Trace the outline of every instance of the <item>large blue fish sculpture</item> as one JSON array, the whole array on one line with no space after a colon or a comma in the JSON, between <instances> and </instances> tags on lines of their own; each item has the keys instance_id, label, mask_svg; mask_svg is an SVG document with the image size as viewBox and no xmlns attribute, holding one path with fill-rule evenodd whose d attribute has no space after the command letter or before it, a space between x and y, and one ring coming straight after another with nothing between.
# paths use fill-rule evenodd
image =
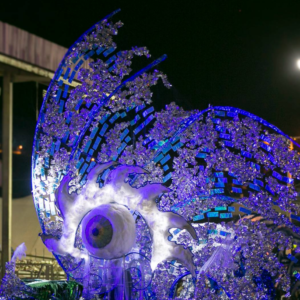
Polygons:
<instances>
[{"instance_id":1,"label":"large blue fish sculpture","mask_svg":"<svg viewBox=\"0 0 300 300\"><path fill-rule=\"evenodd\" d=\"M297 237L299 230L295 223L300 221L295 184L300 175L298 145L280 130L262 119L242 110L230 107L210 107L203 111L185 111L172 102L163 111L156 111L152 98L151 87L161 81L167 88L171 88L166 76L155 68L166 56L151 61L149 52L144 46L118 51L113 38L123 23L110 21L115 17L116 11L92 27L74 43L64 57L47 91L40 113L35 135L32 164L32 179L34 203L42 231L41 237L49 250L53 253L69 277L85 285L86 299L100 293L105 298L112 294L119 299L192 299L260 299L272 296L272 291L265 288L266 283L256 284L266 271L271 281L287 293L290 287L290 278L273 248L293 247L290 239ZM133 73L135 56L143 56L150 60L145 68ZM265 222L254 222L242 216L255 214L264 218ZM275 228L286 228L285 233ZM290 260L297 258L291 254ZM289 230L294 234L285 234Z\"/></svg>"}]
</instances>

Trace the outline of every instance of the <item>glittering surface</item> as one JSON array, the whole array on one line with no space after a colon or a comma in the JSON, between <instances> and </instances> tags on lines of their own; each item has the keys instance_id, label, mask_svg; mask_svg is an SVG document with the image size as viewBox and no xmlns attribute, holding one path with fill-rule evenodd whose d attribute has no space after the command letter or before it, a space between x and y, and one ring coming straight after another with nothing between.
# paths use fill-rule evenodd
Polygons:
<instances>
[{"instance_id":1,"label":"glittering surface","mask_svg":"<svg viewBox=\"0 0 300 300\"><path fill-rule=\"evenodd\" d=\"M36 296L35 295L35 293L33 289L25 284L22 280L17 277L15 273L16 265L16 261L17 257L13 257L11 261L6 263L5 266L6 271L4 277L2 278L0 290L0 298L1 300L10 299L28 299L28 295ZM25 253L21 253L23 254L17 258L21 259L21 257L26 254Z\"/></svg>"},{"instance_id":2,"label":"glittering surface","mask_svg":"<svg viewBox=\"0 0 300 300\"><path fill-rule=\"evenodd\" d=\"M155 229L144 214L134 207L132 213L136 220L136 246L132 251L137 254L127 256L128 262L140 260L128 268L136 281L133 285L134 299L140 299L139 288L143 290L142 297L166 299L174 289L179 299L193 293L196 299L272 299L272 288L266 288L266 282L287 294L297 278L289 272L279 256L284 249L294 249L287 259L297 266L297 255L300 245L299 230L294 221L300 221L296 185L300 178L300 157L295 144L292 150L290 139L276 127L247 112L232 107L210 107L203 111L185 111L172 102L163 111L156 111L151 99L151 87L161 80L166 87L171 87L164 74L152 68L166 57L155 60L139 72L132 74L131 66L138 55L150 58L149 51L143 47L134 47L130 50L117 52L112 37L117 34L122 22L113 23L107 18L94 27L71 47L57 71L54 79L50 85L41 110L36 131L33 156L33 182L34 202L44 235L62 239L64 224L64 209L55 203L58 197L55 193L63 178L68 174L70 181L66 189L70 197L80 196L86 186L88 176L95 166L113 161L119 166L141 166L146 172L131 171L122 178L122 183L138 190L155 183L166 185L170 190L156 196L156 206L162 215L174 212L193 225L198 239L193 239L190 233L179 226L170 230L170 244L179 243L192 255L196 279L192 280L183 276L190 268L187 264L169 259L158 263L152 278L148 266L153 258L153 246L155 242ZM104 293L114 288L120 279L119 272L124 272L124 261L90 260L89 274L95 274L88 279L84 279L87 264L69 255L57 254L57 258L70 276L81 282L85 280L92 283L94 293ZM104 168L97 178L97 189L102 190L115 179L116 169L114 165ZM77 230L74 245L80 253L84 251L80 234L81 230ZM256 213L263 217L263 221L255 221L242 216ZM218 257L206 268L202 268L211 257ZM115 270L112 275L103 280L106 270ZM74 80L81 84L72 89L68 84ZM136 282L138 277L144 278L140 287ZM83 61L89 62L89 68L82 68ZM242 217L238 222L233 218L238 215Z\"/></svg>"}]
</instances>

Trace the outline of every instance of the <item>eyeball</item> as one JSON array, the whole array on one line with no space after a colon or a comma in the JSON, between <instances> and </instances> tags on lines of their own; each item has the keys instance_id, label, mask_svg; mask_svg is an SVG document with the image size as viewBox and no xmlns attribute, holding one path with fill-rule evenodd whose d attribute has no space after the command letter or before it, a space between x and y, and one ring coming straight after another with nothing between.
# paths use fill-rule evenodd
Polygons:
<instances>
[{"instance_id":1,"label":"eyeball","mask_svg":"<svg viewBox=\"0 0 300 300\"><path fill-rule=\"evenodd\" d=\"M112 239L113 233L112 225L108 219L101 215L96 215L89 220L85 228L85 234L88 244L92 246L92 247L96 249L98 248L99 249L103 248L110 243Z\"/></svg>"},{"instance_id":2,"label":"eyeball","mask_svg":"<svg viewBox=\"0 0 300 300\"><path fill-rule=\"evenodd\" d=\"M111 259L120 257L128 253L135 244L136 236L136 232L135 221L132 215L126 207L124 206L113 203L104 204L97 207L90 211L82 220L82 241L84 246L91 255L104 259Z\"/></svg>"}]
</instances>

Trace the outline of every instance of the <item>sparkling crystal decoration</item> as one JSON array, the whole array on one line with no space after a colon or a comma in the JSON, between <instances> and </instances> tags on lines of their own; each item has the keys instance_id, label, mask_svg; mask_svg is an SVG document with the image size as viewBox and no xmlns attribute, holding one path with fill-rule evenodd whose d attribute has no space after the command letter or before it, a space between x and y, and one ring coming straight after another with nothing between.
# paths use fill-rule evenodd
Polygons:
<instances>
[{"instance_id":1,"label":"sparkling crystal decoration","mask_svg":"<svg viewBox=\"0 0 300 300\"><path fill-rule=\"evenodd\" d=\"M34 203L42 230L41 236L46 246L54 255L69 278L83 284L85 300L100 294L106 300L112 292L116 299L273 299L276 288L288 296L298 277L287 268L297 266L300 243L299 229L295 224L300 221L296 185L300 178L300 157L297 144L277 128L255 115L233 107L210 107L203 111L185 111L172 102L159 112L152 101L152 87L161 81L167 88L171 87L166 75L154 68L167 57L165 55L151 62L138 72L133 62L141 56L151 60L148 48L140 47L118 51L113 38L124 24L112 21L116 11L92 27L70 47L54 76L44 100L36 129L32 161L32 176ZM282 254L287 249L291 249L286 261L282 261Z\"/></svg>"},{"instance_id":2,"label":"sparkling crystal decoration","mask_svg":"<svg viewBox=\"0 0 300 300\"><path fill-rule=\"evenodd\" d=\"M13 299L28 299L29 295L36 296L34 290L30 287L26 285L23 281L16 276L15 271L16 267L16 263L18 259L22 259L26 254L26 247L24 243L17 247L12 257L11 261L6 262L6 270L5 275L2 279L0 290L0 300Z\"/></svg>"}]
</instances>

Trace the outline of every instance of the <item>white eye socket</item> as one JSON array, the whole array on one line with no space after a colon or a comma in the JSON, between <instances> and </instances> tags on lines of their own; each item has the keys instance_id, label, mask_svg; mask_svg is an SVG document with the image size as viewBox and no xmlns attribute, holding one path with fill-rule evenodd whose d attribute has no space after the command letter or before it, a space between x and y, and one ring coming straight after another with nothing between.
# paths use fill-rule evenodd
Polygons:
<instances>
[{"instance_id":1,"label":"white eye socket","mask_svg":"<svg viewBox=\"0 0 300 300\"><path fill-rule=\"evenodd\" d=\"M136 236L135 220L127 208L121 205L115 204L104 204L95 208L84 217L82 221L82 241L87 250L94 256L105 259L111 259L120 257L128 253L135 244Z\"/></svg>"}]
</instances>

